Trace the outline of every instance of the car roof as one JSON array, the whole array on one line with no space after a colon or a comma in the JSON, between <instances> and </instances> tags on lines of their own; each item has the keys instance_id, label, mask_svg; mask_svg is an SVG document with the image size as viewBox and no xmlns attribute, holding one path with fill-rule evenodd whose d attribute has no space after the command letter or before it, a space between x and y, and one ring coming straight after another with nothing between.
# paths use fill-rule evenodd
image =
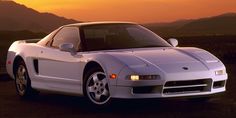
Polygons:
<instances>
[{"instance_id":1,"label":"car roof","mask_svg":"<svg viewBox=\"0 0 236 118\"><path fill-rule=\"evenodd\" d=\"M138 23L131 22L117 21L101 21L97 22L84 22L71 24L65 25L63 26L84 26L93 25L106 24L136 24Z\"/></svg>"}]
</instances>

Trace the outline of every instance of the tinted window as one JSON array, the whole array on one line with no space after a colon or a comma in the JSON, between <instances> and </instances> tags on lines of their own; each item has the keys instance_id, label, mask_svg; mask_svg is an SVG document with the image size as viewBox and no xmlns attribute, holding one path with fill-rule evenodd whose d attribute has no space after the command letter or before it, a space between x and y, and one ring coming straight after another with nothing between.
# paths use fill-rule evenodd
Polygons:
<instances>
[{"instance_id":1,"label":"tinted window","mask_svg":"<svg viewBox=\"0 0 236 118\"><path fill-rule=\"evenodd\" d=\"M60 44L65 43L72 43L76 49L78 49L80 42L79 33L78 28L74 27L65 27L59 31L55 36L53 40L52 46L58 48Z\"/></svg>"},{"instance_id":2,"label":"tinted window","mask_svg":"<svg viewBox=\"0 0 236 118\"><path fill-rule=\"evenodd\" d=\"M101 25L94 25L84 26L80 29L82 29L83 37L85 40L85 45L86 49L90 51L93 50L101 50L120 49L135 48L156 47L169 47L170 45L163 39L154 33L141 26L132 24L103 24Z\"/></svg>"}]
</instances>

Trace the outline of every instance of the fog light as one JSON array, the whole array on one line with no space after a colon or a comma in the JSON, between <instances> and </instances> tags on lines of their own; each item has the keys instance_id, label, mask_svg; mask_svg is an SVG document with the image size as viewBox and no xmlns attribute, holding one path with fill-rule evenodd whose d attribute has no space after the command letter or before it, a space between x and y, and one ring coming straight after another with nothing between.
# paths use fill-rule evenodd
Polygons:
<instances>
[{"instance_id":1,"label":"fog light","mask_svg":"<svg viewBox=\"0 0 236 118\"><path fill-rule=\"evenodd\" d=\"M226 74L226 71L224 70L217 70L216 72L215 70L215 75L222 75Z\"/></svg>"}]
</instances>

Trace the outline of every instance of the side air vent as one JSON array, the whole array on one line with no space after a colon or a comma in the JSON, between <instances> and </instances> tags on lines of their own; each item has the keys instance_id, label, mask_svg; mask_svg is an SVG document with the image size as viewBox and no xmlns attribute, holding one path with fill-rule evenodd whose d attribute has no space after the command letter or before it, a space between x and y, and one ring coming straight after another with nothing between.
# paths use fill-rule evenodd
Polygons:
<instances>
[{"instance_id":1,"label":"side air vent","mask_svg":"<svg viewBox=\"0 0 236 118\"><path fill-rule=\"evenodd\" d=\"M34 59L33 62L35 71L38 75L39 72L38 65L38 59Z\"/></svg>"}]
</instances>

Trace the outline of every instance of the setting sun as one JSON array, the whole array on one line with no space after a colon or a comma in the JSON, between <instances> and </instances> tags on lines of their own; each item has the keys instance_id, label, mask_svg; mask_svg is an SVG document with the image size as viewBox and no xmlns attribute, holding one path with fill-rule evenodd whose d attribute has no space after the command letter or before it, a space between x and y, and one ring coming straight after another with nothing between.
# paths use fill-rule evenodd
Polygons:
<instances>
[{"instance_id":1,"label":"setting sun","mask_svg":"<svg viewBox=\"0 0 236 118\"><path fill-rule=\"evenodd\" d=\"M113 20L119 20L132 21L144 23L151 22L165 22L172 21L180 19L191 19L203 17L210 16L218 15L227 12L236 12L236 0L219 0L215 1L211 0L128 0L124 1L118 0L14 0L15 2L26 5L26 6L37 10L41 12L50 12L64 17L71 18L82 21L90 21Z\"/></svg>"}]
</instances>

